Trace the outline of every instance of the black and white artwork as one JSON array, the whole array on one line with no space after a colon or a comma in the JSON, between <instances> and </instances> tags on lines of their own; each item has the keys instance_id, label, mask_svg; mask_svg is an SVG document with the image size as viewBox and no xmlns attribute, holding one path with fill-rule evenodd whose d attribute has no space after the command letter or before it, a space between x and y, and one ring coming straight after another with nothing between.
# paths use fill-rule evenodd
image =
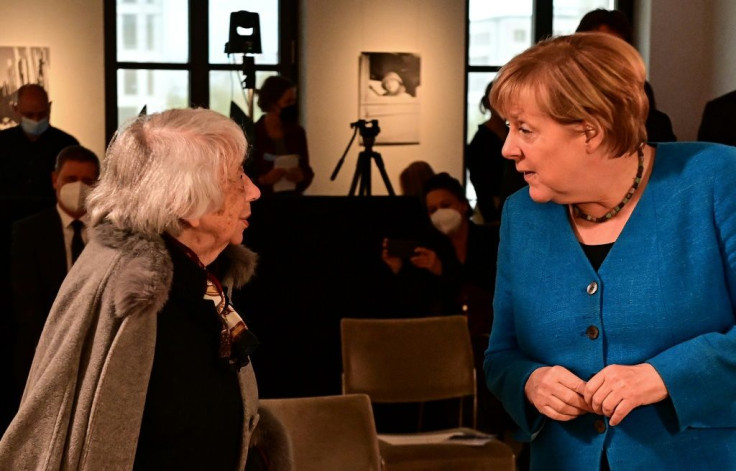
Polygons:
<instances>
[{"instance_id":1,"label":"black and white artwork","mask_svg":"<svg viewBox=\"0 0 736 471\"><path fill-rule=\"evenodd\" d=\"M49 48L24 46L0 46L0 130L17 125L13 111L12 106L16 91L21 85L32 83L42 85L48 92Z\"/></svg>"},{"instance_id":2,"label":"black and white artwork","mask_svg":"<svg viewBox=\"0 0 736 471\"><path fill-rule=\"evenodd\" d=\"M375 144L419 144L419 115L421 95L420 64L420 56L412 53L362 52L360 60L360 95L359 108L360 118L368 121L377 120L381 131L376 138Z\"/></svg>"}]
</instances>

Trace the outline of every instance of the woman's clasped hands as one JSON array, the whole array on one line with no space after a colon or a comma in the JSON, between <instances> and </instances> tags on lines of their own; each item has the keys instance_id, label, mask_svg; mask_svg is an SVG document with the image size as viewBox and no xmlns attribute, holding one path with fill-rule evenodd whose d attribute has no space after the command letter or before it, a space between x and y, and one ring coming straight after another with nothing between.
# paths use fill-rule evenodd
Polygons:
<instances>
[{"instance_id":1,"label":"woman's clasped hands","mask_svg":"<svg viewBox=\"0 0 736 471\"><path fill-rule=\"evenodd\" d=\"M552 419L560 421L568 421L587 413L609 416L609 425L616 426L636 407L660 402L669 395L662 379L653 366L647 363L636 365L609 365L593 376L586 382L562 366L541 367L535 370L530 376L525 386L526 397L539 412Z\"/></svg>"}]
</instances>

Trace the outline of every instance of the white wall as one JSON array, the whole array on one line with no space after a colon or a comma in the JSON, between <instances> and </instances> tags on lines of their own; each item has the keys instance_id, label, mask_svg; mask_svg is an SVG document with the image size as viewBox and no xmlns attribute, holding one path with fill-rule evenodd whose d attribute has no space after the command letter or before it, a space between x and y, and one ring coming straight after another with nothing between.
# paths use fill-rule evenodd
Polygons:
<instances>
[{"instance_id":1,"label":"white wall","mask_svg":"<svg viewBox=\"0 0 736 471\"><path fill-rule=\"evenodd\" d=\"M713 0L711 30L712 70L713 76L711 90L712 94L711 98L721 95L736 89L736 3L732 0Z\"/></svg>"},{"instance_id":2,"label":"white wall","mask_svg":"<svg viewBox=\"0 0 736 471\"><path fill-rule=\"evenodd\" d=\"M655 93L658 108L670 116L678 140L695 140L704 103L711 94L710 85L712 79L711 58L710 20L712 13L709 0L651 0L652 5L650 30L649 78Z\"/></svg>"},{"instance_id":3,"label":"white wall","mask_svg":"<svg viewBox=\"0 0 736 471\"><path fill-rule=\"evenodd\" d=\"M649 77L656 94L658 107L667 113L673 121L674 130L679 140L695 140L705 102L713 98L736 88L736 3L731 0L644 0L651 5L651 15L649 27Z\"/></svg>"},{"instance_id":4,"label":"white wall","mask_svg":"<svg viewBox=\"0 0 736 471\"><path fill-rule=\"evenodd\" d=\"M458 0L302 0L300 6L302 16L301 31L301 64L302 80L299 93L315 178L307 194L344 195L348 193L360 147L356 139L335 182L328 180L353 133L348 124L358 119L358 65L361 52L407 52L419 54L421 58L421 76L420 145L375 146L374 150L381 154L394 190L399 191L398 173L413 160L426 160L438 171L447 171L457 178L462 178L463 154L463 128L465 29L465 1ZM373 164L373 195L386 194L385 187Z\"/></svg>"},{"instance_id":5,"label":"white wall","mask_svg":"<svg viewBox=\"0 0 736 471\"><path fill-rule=\"evenodd\" d=\"M93 150L101 159L104 154L105 146L104 115L104 71L103 2L96 0L25 0L19 1L3 0L0 4L0 16L3 24L0 30L0 46L38 46L50 48L49 84L52 105L51 124L75 136L81 144Z\"/></svg>"}]
</instances>

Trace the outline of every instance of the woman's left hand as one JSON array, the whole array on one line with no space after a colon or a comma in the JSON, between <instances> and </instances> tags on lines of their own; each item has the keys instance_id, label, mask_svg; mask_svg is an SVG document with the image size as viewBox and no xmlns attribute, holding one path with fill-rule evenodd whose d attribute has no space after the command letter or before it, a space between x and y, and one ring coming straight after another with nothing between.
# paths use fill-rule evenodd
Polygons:
<instances>
[{"instance_id":1,"label":"woman's left hand","mask_svg":"<svg viewBox=\"0 0 736 471\"><path fill-rule=\"evenodd\" d=\"M415 250L415 255L410 258L410 261L417 267L426 269L436 276L440 276L442 273L442 263L435 251L424 247L417 247Z\"/></svg>"},{"instance_id":2,"label":"woman's left hand","mask_svg":"<svg viewBox=\"0 0 736 471\"><path fill-rule=\"evenodd\" d=\"M660 402L668 396L668 392L661 377L652 365L645 363L630 366L620 365L611 365L604 368L591 378L584 387L583 394L585 401L595 413L608 416L610 426L616 426L636 407Z\"/></svg>"}]
</instances>

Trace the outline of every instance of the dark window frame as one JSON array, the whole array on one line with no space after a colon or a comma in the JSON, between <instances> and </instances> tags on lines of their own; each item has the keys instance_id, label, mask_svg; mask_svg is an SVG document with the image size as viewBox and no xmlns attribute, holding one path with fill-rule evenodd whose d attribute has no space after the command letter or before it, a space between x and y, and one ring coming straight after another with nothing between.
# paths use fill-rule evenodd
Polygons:
<instances>
[{"instance_id":1,"label":"dark window frame","mask_svg":"<svg viewBox=\"0 0 736 471\"><path fill-rule=\"evenodd\" d=\"M105 0L104 5L105 99L105 123L106 143L110 141L118 127L118 110L117 93L118 85L117 72L122 69L157 70L177 70L189 72L189 87L190 107L209 107L209 71L222 71L241 70L243 65L230 63L210 64L208 50L209 0L188 0L189 30L189 61L182 63L122 62L117 60L117 33L116 14L117 2L113 0ZM255 71L273 71L290 78L298 83L299 72L298 41L298 32L299 4L298 0L279 0L279 58L277 64L256 64Z\"/></svg>"}]
</instances>

